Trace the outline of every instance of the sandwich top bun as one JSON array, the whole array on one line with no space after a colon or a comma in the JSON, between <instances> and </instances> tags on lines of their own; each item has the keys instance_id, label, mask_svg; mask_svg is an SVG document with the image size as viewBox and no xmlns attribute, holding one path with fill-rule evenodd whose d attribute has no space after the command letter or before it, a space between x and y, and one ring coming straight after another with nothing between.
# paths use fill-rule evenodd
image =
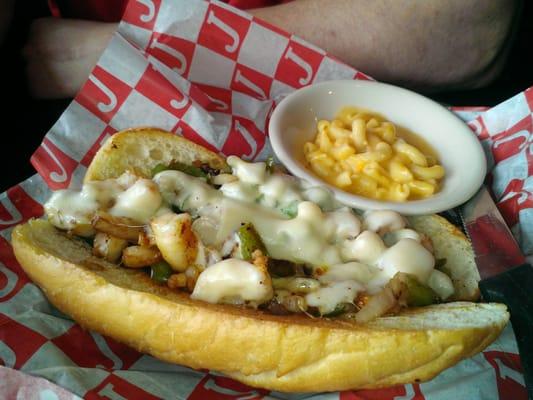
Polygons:
<instances>
[{"instance_id":1,"label":"sandwich top bun","mask_svg":"<svg viewBox=\"0 0 533 400\"><path fill-rule=\"evenodd\" d=\"M429 380L443 370L480 351L497 338L507 323L509 316L504 305L460 301L424 307L405 309L397 315L381 317L366 324L358 324L349 320L326 318L312 318L302 315L277 316L263 311L192 300L188 294L156 284L143 271L118 267L92 255L91 247L43 220L32 220L15 228L12 239L15 255L22 267L53 304L84 327L106 335L162 360L191 367L216 370L250 385L280 391L327 391L379 387ZM223 158L180 137L155 129L144 128L117 133L99 150L87 172L86 181L115 178L128 169L148 178L156 165L178 161L189 164L198 159L215 168L227 168ZM446 267L456 289L455 299L474 300L479 294L477 287L478 276L470 248L463 234L441 217L416 217L410 221L417 230L431 236L437 258L447 258Z\"/></svg>"},{"instance_id":2,"label":"sandwich top bun","mask_svg":"<svg viewBox=\"0 0 533 400\"><path fill-rule=\"evenodd\" d=\"M167 165L176 161L189 165L196 161L207 164L214 169L229 170L225 159L217 154L201 146L182 137L159 129L146 127L130 129L117 133L110 138L98 151L91 162L84 178L84 182L95 180L102 180L110 178L115 178L126 171L131 171L142 177L151 177L152 170L159 164Z\"/></svg>"}]
</instances>

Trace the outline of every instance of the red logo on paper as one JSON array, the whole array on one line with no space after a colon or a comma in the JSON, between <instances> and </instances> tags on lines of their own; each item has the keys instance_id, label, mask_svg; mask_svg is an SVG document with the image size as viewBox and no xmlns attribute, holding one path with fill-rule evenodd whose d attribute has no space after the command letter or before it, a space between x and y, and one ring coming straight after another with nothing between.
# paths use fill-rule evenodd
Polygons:
<instances>
[{"instance_id":1,"label":"red logo on paper","mask_svg":"<svg viewBox=\"0 0 533 400\"><path fill-rule=\"evenodd\" d=\"M43 207L29 195L25 191L20 185L17 185L7 190L6 196L0 199L0 230L10 227L23 222L33 217L41 216L43 213Z\"/></svg>"},{"instance_id":2,"label":"red logo on paper","mask_svg":"<svg viewBox=\"0 0 533 400\"><path fill-rule=\"evenodd\" d=\"M305 46L297 42L291 41L280 60L275 76L276 79L285 83L295 88L299 88L307 85L311 83L324 57L324 55L311 48Z\"/></svg>"},{"instance_id":3,"label":"red logo on paper","mask_svg":"<svg viewBox=\"0 0 533 400\"><path fill-rule=\"evenodd\" d=\"M52 342L77 364L82 367L95 368L101 368L109 370L123 369L127 369L136 361L141 357L141 354L126 346L97 334L93 334L83 329L78 325L75 325L62 335L53 339Z\"/></svg>"},{"instance_id":4,"label":"red logo on paper","mask_svg":"<svg viewBox=\"0 0 533 400\"><path fill-rule=\"evenodd\" d=\"M253 160L261 150L265 143L265 135L257 128L253 122L245 118L234 117L231 130L225 143L222 149L222 153L229 155L233 154L249 160Z\"/></svg>"},{"instance_id":5,"label":"red logo on paper","mask_svg":"<svg viewBox=\"0 0 533 400\"><path fill-rule=\"evenodd\" d=\"M483 121L482 117L479 117L475 119L474 120L467 123L471 130L478 136L479 140L485 140L490 138L490 135Z\"/></svg>"},{"instance_id":6,"label":"red logo on paper","mask_svg":"<svg viewBox=\"0 0 533 400\"><path fill-rule=\"evenodd\" d=\"M190 96L204 108L208 111L226 113L231 114L232 110L232 91L224 88L217 87L195 83L191 87Z\"/></svg>"},{"instance_id":7,"label":"red logo on paper","mask_svg":"<svg viewBox=\"0 0 533 400\"><path fill-rule=\"evenodd\" d=\"M26 362L47 340L45 337L21 324L0 313L0 364L10 368L20 369Z\"/></svg>"},{"instance_id":8,"label":"red logo on paper","mask_svg":"<svg viewBox=\"0 0 533 400\"><path fill-rule=\"evenodd\" d=\"M151 65L149 65L135 89L142 94L166 110L179 118L181 118L187 110L191 103L190 99L175 86L170 82L158 71Z\"/></svg>"},{"instance_id":9,"label":"red logo on paper","mask_svg":"<svg viewBox=\"0 0 533 400\"><path fill-rule=\"evenodd\" d=\"M115 375L111 374L103 380L98 386L86 393L84 397L86 400L130 399L155 400L159 400L159 398L149 393L130 382Z\"/></svg>"},{"instance_id":10,"label":"red logo on paper","mask_svg":"<svg viewBox=\"0 0 533 400\"><path fill-rule=\"evenodd\" d=\"M186 123L181 119L176 126L172 131L179 135L184 137L218 154L218 150L211 144L205 140L202 136Z\"/></svg>"},{"instance_id":11,"label":"red logo on paper","mask_svg":"<svg viewBox=\"0 0 533 400\"><path fill-rule=\"evenodd\" d=\"M527 190L524 186L525 181L521 179L512 179L507 186L502 197L506 199L505 200L498 202L498 207L508 225L513 226L519 222L519 214L522 209L533 208L533 194ZM499 241L497 245L500 245Z\"/></svg>"},{"instance_id":12,"label":"red logo on paper","mask_svg":"<svg viewBox=\"0 0 533 400\"><path fill-rule=\"evenodd\" d=\"M269 95L273 79L265 75L243 65L238 64L235 70L231 85L231 88L236 91L244 93L260 100L267 100Z\"/></svg>"},{"instance_id":13,"label":"red logo on paper","mask_svg":"<svg viewBox=\"0 0 533 400\"><path fill-rule=\"evenodd\" d=\"M127 98L131 92L132 88L116 77L98 66L96 66L89 78L76 97L75 100L102 120L108 123L113 117Z\"/></svg>"},{"instance_id":14,"label":"red logo on paper","mask_svg":"<svg viewBox=\"0 0 533 400\"><path fill-rule=\"evenodd\" d=\"M153 30L158 12L161 4L161 0L131 0L129 3L122 18L124 21L148 30Z\"/></svg>"},{"instance_id":15,"label":"red logo on paper","mask_svg":"<svg viewBox=\"0 0 533 400\"><path fill-rule=\"evenodd\" d=\"M197 385L187 399L190 400L202 400L206 399L215 400L228 400L232 399L239 400L256 400L261 399L268 395L269 391L262 389L255 389L243 384L229 378L207 374Z\"/></svg>"},{"instance_id":16,"label":"red logo on paper","mask_svg":"<svg viewBox=\"0 0 533 400\"><path fill-rule=\"evenodd\" d=\"M151 38L150 43L146 51L146 53L151 55L176 72L186 78L188 74L195 47L195 43L191 42L187 40L160 33L154 32Z\"/></svg>"},{"instance_id":17,"label":"red logo on paper","mask_svg":"<svg viewBox=\"0 0 533 400\"><path fill-rule=\"evenodd\" d=\"M251 21L233 12L211 3L207 11L205 19L198 37L198 43L218 53L236 61L239 50L248 31Z\"/></svg>"},{"instance_id":18,"label":"red logo on paper","mask_svg":"<svg viewBox=\"0 0 533 400\"><path fill-rule=\"evenodd\" d=\"M34 153L31 158L32 163L36 169L46 182L49 187L53 190L67 188L71 181L72 175L78 164L77 162L62 151L46 137L39 148Z\"/></svg>"},{"instance_id":19,"label":"red logo on paper","mask_svg":"<svg viewBox=\"0 0 533 400\"><path fill-rule=\"evenodd\" d=\"M340 395L339 400L411 400L424 400L425 398L421 391L419 384L413 384L414 385L397 386L389 388L367 390L349 391L341 392Z\"/></svg>"},{"instance_id":20,"label":"red logo on paper","mask_svg":"<svg viewBox=\"0 0 533 400\"><path fill-rule=\"evenodd\" d=\"M7 240L0 236L0 302L4 302L8 300L18 293L23 286L29 281L29 279L18 263L13 253L13 249Z\"/></svg>"},{"instance_id":21,"label":"red logo on paper","mask_svg":"<svg viewBox=\"0 0 533 400\"><path fill-rule=\"evenodd\" d=\"M374 79L367 75L359 71L357 71L354 76L354 79L359 80L374 80Z\"/></svg>"},{"instance_id":22,"label":"red logo on paper","mask_svg":"<svg viewBox=\"0 0 533 400\"><path fill-rule=\"evenodd\" d=\"M529 87L524 93L525 98L526 96L526 101L531 112L532 114L533 112L533 87Z\"/></svg>"},{"instance_id":23,"label":"red logo on paper","mask_svg":"<svg viewBox=\"0 0 533 400\"><path fill-rule=\"evenodd\" d=\"M495 370L499 396L502 399L512 399L514 400L527 399L527 393L524 382L524 378L522 372L522 366L519 356L516 354L498 351L487 351L483 353L485 358Z\"/></svg>"},{"instance_id":24,"label":"red logo on paper","mask_svg":"<svg viewBox=\"0 0 533 400\"><path fill-rule=\"evenodd\" d=\"M524 193L516 193L508 197L504 200L498 203L498 208L502 215L505 221L509 227L513 227L515 225L519 222L519 213L521 208L519 202L520 201L527 200L528 196L528 192ZM510 187L515 183L520 183L514 180L512 180Z\"/></svg>"},{"instance_id":25,"label":"red logo on paper","mask_svg":"<svg viewBox=\"0 0 533 400\"><path fill-rule=\"evenodd\" d=\"M80 162L83 166L88 167L97 152L104 143L108 139L118 131L110 126L106 126L104 130L99 136L83 158Z\"/></svg>"},{"instance_id":26,"label":"red logo on paper","mask_svg":"<svg viewBox=\"0 0 533 400\"><path fill-rule=\"evenodd\" d=\"M526 148L530 146L533 138L533 120L529 115L510 128L499 134L493 136L492 151L495 161L499 162L517 154ZM531 161L533 164L533 158Z\"/></svg>"}]
</instances>

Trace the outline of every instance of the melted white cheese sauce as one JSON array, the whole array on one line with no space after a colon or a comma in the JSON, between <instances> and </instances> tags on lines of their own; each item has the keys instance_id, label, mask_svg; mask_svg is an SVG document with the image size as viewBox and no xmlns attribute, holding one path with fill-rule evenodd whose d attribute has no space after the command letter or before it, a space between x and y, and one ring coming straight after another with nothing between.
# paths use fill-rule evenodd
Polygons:
<instances>
[{"instance_id":1,"label":"melted white cheese sauce","mask_svg":"<svg viewBox=\"0 0 533 400\"><path fill-rule=\"evenodd\" d=\"M325 273L319 276L321 287L306 295L307 304L317 307L324 313L332 312L337 304L353 302L359 292L364 291L371 293L378 291L399 271L413 274L422 282L434 287L443 298L454 291L449 277L434 270L434 257L421 243L420 234L406 227L405 219L401 215L387 210L366 212L362 218L346 208L342 208L325 189L311 186L292 177L268 172L265 163L249 163L232 156L227 159L237 180L226 182L218 191L203 180L178 171L168 170L157 174L153 180L139 178L127 173L116 179L86 183L80 192L69 190L56 192L44 207L52 224L63 229L71 229L80 224L89 224L96 210L104 210L116 216L127 217L146 224L155 216L169 211L170 204L194 217L193 229L204 244L217 251L209 253L203 246L197 257L200 265L211 265L200 274L192 297L211 302L263 302L271 298L273 289L270 278L250 263L232 258L220 261L220 256L232 251L234 233L243 223L252 222L271 257L301 263L324 269Z\"/></svg>"},{"instance_id":2,"label":"melted white cheese sauce","mask_svg":"<svg viewBox=\"0 0 533 400\"><path fill-rule=\"evenodd\" d=\"M198 215L210 220L217 228L216 243L222 243L229 235L240 227L242 223L251 222L259 234L271 257L316 265L324 264L329 265L341 262L341 244L336 240L344 236L358 235L360 223L356 216L349 211L322 212L319 206L309 201L302 201L297 205L296 216L290 220L274 209L267 208L246 198L225 196L224 187L240 182L232 182L222 186L220 191L211 187L206 183L179 171L165 171L155 175L154 180L158 185L165 200L194 215ZM338 224L338 220L343 220L343 224Z\"/></svg>"},{"instance_id":3,"label":"melted white cheese sauce","mask_svg":"<svg viewBox=\"0 0 533 400\"><path fill-rule=\"evenodd\" d=\"M211 303L222 303L241 304L246 301L253 302L260 304L269 300L273 297L273 291L270 279L266 274L254 265L248 262L234 258L221 261L204 270L199 276L192 294L191 298L205 301Z\"/></svg>"},{"instance_id":4,"label":"melted white cheese sauce","mask_svg":"<svg viewBox=\"0 0 533 400\"><path fill-rule=\"evenodd\" d=\"M418 242L410 238L406 238L399 241L383 253L377 263L378 267L387 275L391 278L398 272L402 272L411 274L415 276L423 283L427 282L434 268L435 260L432 254L423 246Z\"/></svg>"},{"instance_id":5,"label":"melted white cheese sauce","mask_svg":"<svg viewBox=\"0 0 533 400\"><path fill-rule=\"evenodd\" d=\"M353 303L358 293L364 290L364 286L353 280L346 280L339 282L333 282L325 286L320 288L314 292L307 294L305 297L308 305L318 308L321 314L327 314L333 312L338 304L345 303Z\"/></svg>"},{"instance_id":6,"label":"melted white cheese sauce","mask_svg":"<svg viewBox=\"0 0 533 400\"><path fill-rule=\"evenodd\" d=\"M44 206L45 212L52 224L61 229L72 229L77 225L91 223L91 219L98 210L104 210L117 217L128 217L139 223L147 223L160 207L162 203L162 198L158 187L152 180L139 178L129 173L125 173L118 178L101 181L96 181L85 184L80 192L68 189L54 192L52 196Z\"/></svg>"}]
</instances>

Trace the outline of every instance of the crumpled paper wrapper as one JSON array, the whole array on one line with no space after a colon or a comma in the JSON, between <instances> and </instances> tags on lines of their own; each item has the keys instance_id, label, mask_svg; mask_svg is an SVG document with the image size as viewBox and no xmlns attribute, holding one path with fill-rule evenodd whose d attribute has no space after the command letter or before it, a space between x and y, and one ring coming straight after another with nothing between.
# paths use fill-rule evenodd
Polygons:
<instances>
[{"instance_id":1,"label":"crumpled paper wrapper","mask_svg":"<svg viewBox=\"0 0 533 400\"><path fill-rule=\"evenodd\" d=\"M12 226L42 214L42 205L53 190L79 186L90 160L105 139L117 131L134 126L157 126L174 132L223 154L236 154L250 160L264 159L272 153L266 132L270 114L279 101L294 90L316 82L334 79L371 79L364 74L340 62L313 45L223 3L198 0L132 0L117 31L85 85L46 136L31 160L39 173L0 195L0 361L6 368L0 368L0 397L14 393L29 399L45 387L42 380L36 382L34 377L42 377L85 399L179 398L184 399L334 399L351 400L374 399L526 399L526 394L515 338L509 325L501 337L483 352L445 371L430 382L383 389L321 394L290 395L251 388L213 372L198 371L161 362L101 335L84 330L48 303L39 289L31 283L15 260L9 241ZM531 154L533 90L529 90L494 108L452 108L474 130L484 145L491 164L492 187L507 221L527 254L533 253L533 158ZM57 391L55 398L63 398L63 392Z\"/></svg>"},{"instance_id":2,"label":"crumpled paper wrapper","mask_svg":"<svg viewBox=\"0 0 533 400\"><path fill-rule=\"evenodd\" d=\"M0 366L0 397L4 399L44 400L78 400L81 398L43 378L37 378L13 369Z\"/></svg>"}]
</instances>

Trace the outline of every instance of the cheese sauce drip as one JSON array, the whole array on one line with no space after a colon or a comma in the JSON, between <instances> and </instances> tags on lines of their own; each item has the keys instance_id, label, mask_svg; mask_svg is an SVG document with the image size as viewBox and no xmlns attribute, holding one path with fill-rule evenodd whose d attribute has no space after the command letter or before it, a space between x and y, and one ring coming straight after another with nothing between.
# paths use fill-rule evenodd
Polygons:
<instances>
[{"instance_id":1,"label":"cheese sauce drip","mask_svg":"<svg viewBox=\"0 0 533 400\"><path fill-rule=\"evenodd\" d=\"M317 204L307 200L302 192L296 191L295 185L275 192L270 198L281 204L286 204L285 194L289 193L290 201L297 201L294 218L289 219L275 207L270 208L254 201L254 196L262 190L261 186L253 182L259 181L256 176L252 181L247 174L245 179L250 179L249 184L239 181L225 184L218 191L206 183L179 171L165 171L155 175L154 180L158 185L165 200L183 210L211 221L216 226L217 236L214 243L220 243L243 224L250 221L258 232L270 255L275 258L314 265L330 265L343 261L341 252L343 241L357 236L360 232L361 223L356 215L348 209L340 209L324 213ZM242 188L227 195L227 185L233 185L239 183ZM268 179L265 184L270 184L273 179ZM295 195L300 197L300 200L295 200Z\"/></svg>"},{"instance_id":2,"label":"cheese sauce drip","mask_svg":"<svg viewBox=\"0 0 533 400\"><path fill-rule=\"evenodd\" d=\"M225 303L240 304L244 302L252 302L260 304L271 299L273 295L272 285L269 278L266 273L262 271L252 264L243 260L230 258L219 262L211 266L201 273L196 284L193 292L190 298L202 300L212 303Z\"/></svg>"},{"instance_id":3,"label":"cheese sauce drip","mask_svg":"<svg viewBox=\"0 0 533 400\"><path fill-rule=\"evenodd\" d=\"M69 189L56 191L44 206L45 212L52 224L61 229L73 229L77 226L85 224L89 225L95 213L100 210L106 211L113 216L130 218L139 223L147 223L160 207L162 203L162 197L158 187L152 180L140 178L127 172L116 179L110 179L103 181L95 181L84 184L81 192Z\"/></svg>"}]
</instances>

